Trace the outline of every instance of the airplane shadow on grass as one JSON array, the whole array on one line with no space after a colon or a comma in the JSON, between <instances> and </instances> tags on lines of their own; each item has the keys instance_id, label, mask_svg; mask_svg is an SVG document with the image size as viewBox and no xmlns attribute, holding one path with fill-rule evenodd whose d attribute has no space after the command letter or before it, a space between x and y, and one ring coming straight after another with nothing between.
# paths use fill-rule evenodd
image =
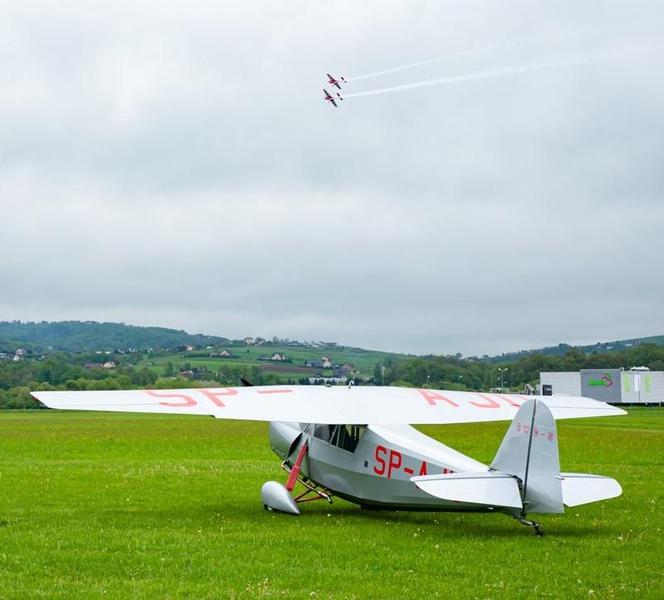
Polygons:
<instances>
[{"instance_id":1,"label":"airplane shadow on grass","mask_svg":"<svg viewBox=\"0 0 664 600\"><path fill-rule=\"evenodd\" d=\"M179 526L185 528L214 529L220 521L226 526L234 521L238 523L251 523L256 526L289 527L298 522L305 530L308 520L313 531L318 532L322 519L334 518L338 522L349 527L355 527L362 523L375 525L380 524L398 527L415 527L446 538L465 538L470 536L485 538L515 538L524 536L535 537L531 528L522 526L507 515L499 513L466 513L382 510L363 509L347 503L330 505L326 503L304 507L302 515L298 516L264 510L258 502L249 504L192 505L184 512L181 507L171 509L125 510L112 510L96 513L97 519L103 519L103 515L107 515L111 521L130 520L134 527L140 527L142 521L148 528L160 523L169 523L168 527ZM550 521L545 517L541 523L546 537L580 538L590 536L609 539L617 535L611 526L595 527L553 517Z\"/></svg>"}]
</instances>

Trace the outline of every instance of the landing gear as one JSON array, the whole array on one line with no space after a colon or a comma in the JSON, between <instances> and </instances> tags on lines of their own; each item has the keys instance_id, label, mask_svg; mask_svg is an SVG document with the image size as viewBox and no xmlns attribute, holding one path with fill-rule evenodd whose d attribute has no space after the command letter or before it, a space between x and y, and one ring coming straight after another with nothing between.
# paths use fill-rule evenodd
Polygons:
<instances>
[{"instance_id":1,"label":"landing gear","mask_svg":"<svg viewBox=\"0 0 664 600\"><path fill-rule=\"evenodd\" d=\"M305 442L301 447L295 461L292 466L286 461L282 462L282 467L288 474L286 485L273 481L266 482L261 489L261 496L263 505L266 510L283 512L296 515L300 515L299 503L323 499L332 504L332 496L329 491L315 484L301 474L301 466L307 451L307 446ZM307 489L293 498L291 494L298 482Z\"/></svg>"},{"instance_id":2,"label":"landing gear","mask_svg":"<svg viewBox=\"0 0 664 600\"><path fill-rule=\"evenodd\" d=\"M532 527L535 533L539 537L543 537L544 533L539 522L525 518L525 515L514 516L521 524Z\"/></svg>"},{"instance_id":3,"label":"landing gear","mask_svg":"<svg viewBox=\"0 0 664 600\"><path fill-rule=\"evenodd\" d=\"M299 482L306 490L294 498L294 502L299 503L323 499L329 503L333 502L331 493L327 490L313 483L308 479L301 476L300 471L300 466L304 453L301 452L292 468L284 461L281 467L290 474L285 488L290 491L294 490L295 483ZM304 447L306 453L306 444Z\"/></svg>"}]
</instances>

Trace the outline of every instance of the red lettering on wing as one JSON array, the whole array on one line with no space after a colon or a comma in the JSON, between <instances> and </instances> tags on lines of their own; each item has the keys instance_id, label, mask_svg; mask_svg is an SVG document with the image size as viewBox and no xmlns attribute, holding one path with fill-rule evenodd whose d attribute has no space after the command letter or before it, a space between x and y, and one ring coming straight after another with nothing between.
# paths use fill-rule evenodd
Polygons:
<instances>
[{"instance_id":1,"label":"red lettering on wing","mask_svg":"<svg viewBox=\"0 0 664 600\"><path fill-rule=\"evenodd\" d=\"M221 388L213 390L200 388L202 389L197 390L204 395L210 400L218 407L225 407L224 402L218 396L225 396L238 395L238 390L231 388Z\"/></svg>"},{"instance_id":2,"label":"red lettering on wing","mask_svg":"<svg viewBox=\"0 0 664 600\"><path fill-rule=\"evenodd\" d=\"M510 405L515 407L519 407L522 406L518 403L513 401L511 397L510 396L498 394L499 399L500 398L506 402Z\"/></svg>"},{"instance_id":3,"label":"red lettering on wing","mask_svg":"<svg viewBox=\"0 0 664 600\"><path fill-rule=\"evenodd\" d=\"M448 398L438 392L426 389L418 389L418 391L427 402L430 406L435 406L437 402L442 401L446 402L450 405L456 407L460 405Z\"/></svg>"},{"instance_id":4,"label":"red lettering on wing","mask_svg":"<svg viewBox=\"0 0 664 600\"><path fill-rule=\"evenodd\" d=\"M375 454L375 461L382 466L379 470L376 465L373 468L374 472L378 475L384 474L386 466L385 460L379 454L386 454L387 452L386 448L380 445L376 447Z\"/></svg>"},{"instance_id":5,"label":"red lettering on wing","mask_svg":"<svg viewBox=\"0 0 664 600\"><path fill-rule=\"evenodd\" d=\"M499 403L494 400L488 396L483 394L478 394L476 395L483 399L487 402L486 404L480 403L474 401L470 401L470 404L480 408L498 408L500 407Z\"/></svg>"},{"instance_id":6,"label":"red lettering on wing","mask_svg":"<svg viewBox=\"0 0 664 600\"><path fill-rule=\"evenodd\" d=\"M400 469L402 462L402 457L401 453L395 450L390 450L388 470L387 477L391 479L393 469Z\"/></svg>"},{"instance_id":7,"label":"red lettering on wing","mask_svg":"<svg viewBox=\"0 0 664 600\"><path fill-rule=\"evenodd\" d=\"M178 398L182 400L182 402L161 402L158 404L169 407L187 407L196 406L198 402L186 394L182 393L166 393L156 390L145 390L145 393L151 396L159 398Z\"/></svg>"},{"instance_id":8,"label":"red lettering on wing","mask_svg":"<svg viewBox=\"0 0 664 600\"><path fill-rule=\"evenodd\" d=\"M429 474L428 473L427 470L427 463L424 461L423 461L420 468L419 473L420 476Z\"/></svg>"},{"instance_id":9,"label":"red lettering on wing","mask_svg":"<svg viewBox=\"0 0 664 600\"><path fill-rule=\"evenodd\" d=\"M413 469L408 467L404 467L404 469L403 469L405 473L412 475L414 474L414 470Z\"/></svg>"}]
</instances>

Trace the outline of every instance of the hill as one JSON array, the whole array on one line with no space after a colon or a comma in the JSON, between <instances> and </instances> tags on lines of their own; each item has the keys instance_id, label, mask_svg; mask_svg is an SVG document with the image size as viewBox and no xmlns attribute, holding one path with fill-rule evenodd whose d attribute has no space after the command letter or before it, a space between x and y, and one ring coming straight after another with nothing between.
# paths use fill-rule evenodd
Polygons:
<instances>
[{"instance_id":1,"label":"hill","mask_svg":"<svg viewBox=\"0 0 664 600\"><path fill-rule=\"evenodd\" d=\"M572 349L577 350L585 354L615 352L624 351L643 344L652 344L660 346L664 346L664 335L633 338L608 342L598 342L594 344L575 346L565 343L561 343L555 346L544 347L536 349L524 350L488 357L482 357L482 360L495 363L506 362L511 362L528 355L537 354L548 356L563 356Z\"/></svg>"},{"instance_id":2,"label":"hill","mask_svg":"<svg viewBox=\"0 0 664 600\"><path fill-rule=\"evenodd\" d=\"M36 350L51 349L72 352L90 352L100 350L127 349L166 348L189 345L196 346L211 344L219 344L227 342L227 338L198 334L190 334L184 331L159 327L142 327L117 323L103 323L92 321L35 322L7 321L0 321L0 349L14 350L21 345Z\"/></svg>"}]
</instances>

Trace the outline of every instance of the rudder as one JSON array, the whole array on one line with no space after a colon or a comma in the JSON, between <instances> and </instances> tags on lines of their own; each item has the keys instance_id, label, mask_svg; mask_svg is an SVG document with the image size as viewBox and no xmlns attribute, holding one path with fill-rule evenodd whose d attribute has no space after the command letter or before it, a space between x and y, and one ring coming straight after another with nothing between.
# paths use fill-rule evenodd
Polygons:
<instances>
[{"instance_id":1,"label":"rudder","mask_svg":"<svg viewBox=\"0 0 664 600\"><path fill-rule=\"evenodd\" d=\"M518 477L523 506L522 514L531 513L563 513L564 509L557 437L556 423L546 404L533 398L525 402L519 409L510 425L490 468Z\"/></svg>"}]
</instances>

